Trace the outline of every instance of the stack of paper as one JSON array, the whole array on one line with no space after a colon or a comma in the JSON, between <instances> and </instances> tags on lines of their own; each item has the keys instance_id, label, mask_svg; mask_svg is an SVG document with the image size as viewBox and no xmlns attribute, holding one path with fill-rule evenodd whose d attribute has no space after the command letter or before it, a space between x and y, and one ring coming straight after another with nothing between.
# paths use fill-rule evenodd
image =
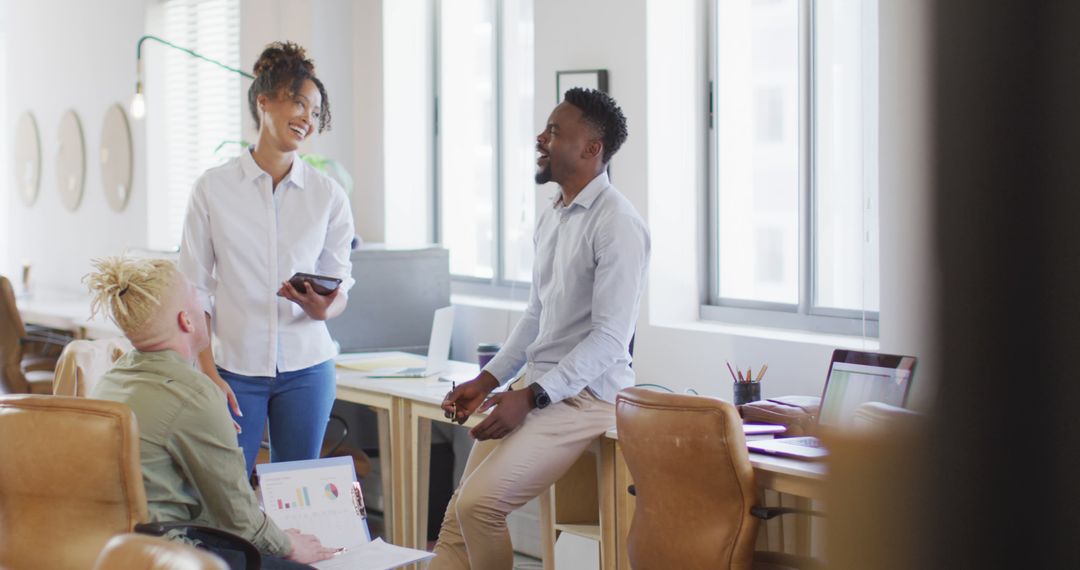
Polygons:
<instances>
[{"instance_id":1,"label":"stack of paper","mask_svg":"<svg viewBox=\"0 0 1080 570\"><path fill-rule=\"evenodd\" d=\"M354 360L340 360L336 363L338 367L361 372L373 372L385 369L420 367L425 367L426 361L423 357L415 356L389 356L387 357L365 358Z\"/></svg>"},{"instance_id":2,"label":"stack of paper","mask_svg":"<svg viewBox=\"0 0 1080 570\"><path fill-rule=\"evenodd\" d=\"M311 565L320 570L388 570L408 564L430 559L435 555L427 551L403 548L385 543L379 538L360 547L348 549L328 560Z\"/></svg>"},{"instance_id":3,"label":"stack of paper","mask_svg":"<svg viewBox=\"0 0 1080 570\"><path fill-rule=\"evenodd\" d=\"M388 544L379 539L371 541L366 519L366 509L351 457L336 457L305 461L283 462L257 465L264 510L279 528L294 529L316 536L325 547L345 547L344 551L329 560L314 564L316 568L327 570L387 570L430 558L434 555L422 550L407 549Z\"/></svg>"}]
</instances>

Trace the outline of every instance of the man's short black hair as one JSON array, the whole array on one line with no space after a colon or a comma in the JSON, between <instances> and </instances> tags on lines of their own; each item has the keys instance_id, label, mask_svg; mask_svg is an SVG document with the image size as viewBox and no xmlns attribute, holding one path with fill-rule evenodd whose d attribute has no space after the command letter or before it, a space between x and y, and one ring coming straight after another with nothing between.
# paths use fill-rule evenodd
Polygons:
<instances>
[{"instance_id":1,"label":"man's short black hair","mask_svg":"<svg viewBox=\"0 0 1080 570\"><path fill-rule=\"evenodd\" d=\"M602 161L607 164L626 139L628 135L625 116L613 98L607 94L597 90L577 87L565 91L565 101L581 110L584 119L598 134L604 146Z\"/></svg>"}]
</instances>

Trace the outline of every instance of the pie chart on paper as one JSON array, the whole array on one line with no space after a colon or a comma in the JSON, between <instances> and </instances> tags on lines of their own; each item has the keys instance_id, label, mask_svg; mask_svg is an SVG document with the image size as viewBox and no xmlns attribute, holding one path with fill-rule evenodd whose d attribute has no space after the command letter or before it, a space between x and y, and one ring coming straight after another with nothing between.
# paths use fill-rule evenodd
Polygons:
<instances>
[{"instance_id":1,"label":"pie chart on paper","mask_svg":"<svg viewBox=\"0 0 1080 570\"><path fill-rule=\"evenodd\" d=\"M327 483L324 490L326 495L328 499L333 500L339 497L339 491L337 487L332 483Z\"/></svg>"}]
</instances>

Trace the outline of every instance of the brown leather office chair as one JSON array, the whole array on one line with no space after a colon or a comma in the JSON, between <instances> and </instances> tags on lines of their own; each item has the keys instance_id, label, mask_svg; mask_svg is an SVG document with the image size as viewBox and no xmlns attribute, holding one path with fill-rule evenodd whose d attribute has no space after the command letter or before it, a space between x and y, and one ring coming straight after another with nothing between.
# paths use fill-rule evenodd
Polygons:
<instances>
[{"instance_id":1,"label":"brown leather office chair","mask_svg":"<svg viewBox=\"0 0 1080 570\"><path fill-rule=\"evenodd\" d=\"M34 395L0 397L0 505L0 566L16 569L42 568L84 570L92 565L97 555L113 535L131 531L136 524L147 519L146 501L139 461L138 433L134 417L127 406L113 402Z\"/></svg>"},{"instance_id":2,"label":"brown leather office chair","mask_svg":"<svg viewBox=\"0 0 1080 570\"><path fill-rule=\"evenodd\" d=\"M211 553L177 542L139 534L121 534L112 538L98 557L93 570L137 569L142 570L228 570L228 566L223 560Z\"/></svg>"},{"instance_id":3,"label":"brown leather office chair","mask_svg":"<svg viewBox=\"0 0 1080 570\"><path fill-rule=\"evenodd\" d=\"M642 388L627 388L619 393L616 403L616 416L620 445L633 480L637 502L629 534L627 547L630 563L634 570L751 568L759 520L750 512L757 500L754 473L749 459L741 420L733 404L712 398L655 392Z\"/></svg>"},{"instance_id":4,"label":"brown leather office chair","mask_svg":"<svg viewBox=\"0 0 1080 570\"><path fill-rule=\"evenodd\" d=\"M262 558L251 543L219 530L182 523L149 523L140 462L138 431L134 415L126 404L93 399L38 395L9 395L0 398L0 566L12 570L49 568L49 570L88 569L112 535L134 531L159 535L175 528L194 528L224 537L246 552L249 569L258 569Z\"/></svg>"},{"instance_id":5,"label":"brown leather office chair","mask_svg":"<svg viewBox=\"0 0 1080 570\"><path fill-rule=\"evenodd\" d=\"M55 344L62 344L66 339L49 335L29 335L17 308L13 289L9 280L5 276L0 276L0 394L30 393L51 394L54 369L59 348ZM41 351L31 351L26 348L32 344L40 346Z\"/></svg>"},{"instance_id":6,"label":"brown leather office chair","mask_svg":"<svg viewBox=\"0 0 1080 570\"><path fill-rule=\"evenodd\" d=\"M97 382L112 366L118 359L133 348L130 342L125 337L116 337L96 340L75 340L66 345L57 362L52 389L54 395L85 397Z\"/></svg>"}]
</instances>

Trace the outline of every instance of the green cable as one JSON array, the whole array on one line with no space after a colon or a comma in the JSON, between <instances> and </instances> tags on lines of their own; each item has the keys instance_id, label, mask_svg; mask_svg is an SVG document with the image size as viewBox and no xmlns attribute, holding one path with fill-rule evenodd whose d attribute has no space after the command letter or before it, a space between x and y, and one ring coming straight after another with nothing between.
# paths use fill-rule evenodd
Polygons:
<instances>
[{"instance_id":1,"label":"green cable","mask_svg":"<svg viewBox=\"0 0 1080 570\"><path fill-rule=\"evenodd\" d=\"M142 43L147 40L152 40L187 53L192 56L203 60L225 69L239 74L250 79L254 79L254 76L239 69L231 67L220 62L202 55L190 49L179 46L161 38L153 35L144 35L137 41L137 60L141 60Z\"/></svg>"}]
</instances>

